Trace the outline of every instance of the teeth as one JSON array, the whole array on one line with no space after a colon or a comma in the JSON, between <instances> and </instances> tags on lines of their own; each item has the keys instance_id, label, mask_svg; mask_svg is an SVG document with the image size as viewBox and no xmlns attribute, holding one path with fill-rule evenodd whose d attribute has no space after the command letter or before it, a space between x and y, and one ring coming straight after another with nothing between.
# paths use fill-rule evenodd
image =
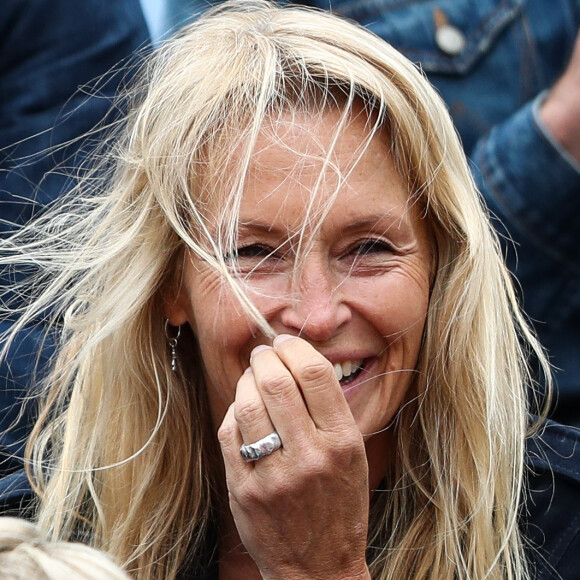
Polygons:
<instances>
[{"instance_id":1,"label":"teeth","mask_svg":"<svg viewBox=\"0 0 580 580\"><path fill-rule=\"evenodd\" d=\"M345 377L349 376L352 372L352 366L351 361L346 361L341 365L342 367L342 371L343 377Z\"/></svg>"},{"instance_id":2,"label":"teeth","mask_svg":"<svg viewBox=\"0 0 580 580\"><path fill-rule=\"evenodd\" d=\"M334 364L334 368L336 376L339 381L343 378L349 376L355 372L361 367L362 363L362 359L352 359L354 360L349 360L339 363Z\"/></svg>"}]
</instances>

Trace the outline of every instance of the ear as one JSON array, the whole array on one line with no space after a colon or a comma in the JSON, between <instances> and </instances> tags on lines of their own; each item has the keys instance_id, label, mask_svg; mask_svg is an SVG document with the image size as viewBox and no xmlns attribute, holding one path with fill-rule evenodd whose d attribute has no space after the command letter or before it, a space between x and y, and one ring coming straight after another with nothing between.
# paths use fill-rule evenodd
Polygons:
<instances>
[{"instance_id":1,"label":"ear","mask_svg":"<svg viewBox=\"0 0 580 580\"><path fill-rule=\"evenodd\" d=\"M170 324L175 327L180 326L189 321L189 317L187 311L178 304L179 303L175 301L171 303L164 303L163 308L165 318L168 319Z\"/></svg>"},{"instance_id":2,"label":"ear","mask_svg":"<svg viewBox=\"0 0 580 580\"><path fill-rule=\"evenodd\" d=\"M176 253L168 267L168 271L172 273L163 282L160 290L161 304L164 317L174 327L180 326L187 322L193 323L191 302L185 276L185 251L182 249Z\"/></svg>"},{"instance_id":3,"label":"ear","mask_svg":"<svg viewBox=\"0 0 580 580\"><path fill-rule=\"evenodd\" d=\"M187 291L183 283L179 283L179 288L173 285L162 292L162 307L164 316L172 326L180 326L187 322L193 322L190 318L191 307Z\"/></svg>"}]
</instances>

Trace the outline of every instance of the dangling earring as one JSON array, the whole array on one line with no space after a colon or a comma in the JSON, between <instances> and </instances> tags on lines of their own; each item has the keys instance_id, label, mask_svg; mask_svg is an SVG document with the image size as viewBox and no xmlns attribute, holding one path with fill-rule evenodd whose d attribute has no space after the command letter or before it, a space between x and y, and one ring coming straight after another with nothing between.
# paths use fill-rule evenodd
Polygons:
<instances>
[{"instance_id":1,"label":"dangling earring","mask_svg":"<svg viewBox=\"0 0 580 580\"><path fill-rule=\"evenodd\" d=\"M171 370L176 373L178 369L178 361L177 357L176 348L181 332L181 326L177 326L177 334L173 337L169 335L168 329L169 325L169 319L166 319L165 326L165 334L168 341L168 344L171 350Z\"/></svg>"}]
</instances>

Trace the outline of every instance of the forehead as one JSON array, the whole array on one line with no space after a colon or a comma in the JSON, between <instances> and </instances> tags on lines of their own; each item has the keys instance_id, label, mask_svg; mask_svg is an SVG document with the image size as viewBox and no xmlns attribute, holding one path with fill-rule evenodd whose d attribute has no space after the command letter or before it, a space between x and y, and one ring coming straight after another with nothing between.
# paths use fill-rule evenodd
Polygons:
<instances>
[{"instance_id":1,"label":"forehead","mask_svg":"<svg viewBox=\"0 0 580 580\"><path fill-rule=\"evenodd\" d=\"M304 112L285 112L274 118L266 119L256 141L249 168L251 178L265 172L285 174L296 173L307 176L311 175L328 177L333 174L344 177L355 166L364 152L366 158L377 154L388 163L389 159L386 133L381 131L371 140L371 121L361 109L345 115L342 111L332 108L321 112L314 113ZM374 147L367 148L370 139Z\"/></svg>"},{"instance_id":2,"label":"forehead","mask_svg":"<svg viewBox=\"0 0 580 580\"><path fill-rule=\"evenodd\" d=\"M398 172L391 151L391 141L387 130L376 127L376 119L358 103L346 114L339 107L316 112L285 111L264 121L250 147L246 139L247 133L240 133L240 139L226 163L218 162L205 177L200 209L214 243L232 244L234 232L242 225L256 223L266 228L273 224L289 232L305 231L321 226L332 207L332 216L342 215L341 223L358 220L373 221L385 215L393 226L400 221L416 221L420 216L416 204L409 204L409 188Z\"/></svg>"},{"instance_id":3,"label":"forehead","mask_svg":"<svg viewBox=\"0 0 580 580\"><path fill-rule=\"evenodd\" d=\"M346 116L339 109L329 109L317 114L288 112L266 122L257 139L249 164L240 205L240 221L251 219L253 214L260 214L262 208L271 211L272 204L280 209L297 203L314 210L325 206L330 200L338 201L347 206L351 204L387 209L403 214L408 202L408 190L397 170L391 153L389 136L385 130L373 128L374 121L359 106Z\"/></svg>"}]
</instances>

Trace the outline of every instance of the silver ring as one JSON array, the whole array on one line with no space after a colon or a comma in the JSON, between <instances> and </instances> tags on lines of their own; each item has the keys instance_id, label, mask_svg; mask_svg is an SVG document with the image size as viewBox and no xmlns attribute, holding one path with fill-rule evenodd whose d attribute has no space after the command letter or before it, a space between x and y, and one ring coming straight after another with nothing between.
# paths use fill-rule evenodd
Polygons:
<instances>
[{"instance_id":1,"label":"silver ring","mask_svg":"<svg viewBox=\"0 0 580 580\"><path fill-rule=\"evenodd\" d=\"M251 444L241 446L240 451L242 458L246 461L256 461L272 453L282 447L282 443L278 433L275 431L267 436Z\"/></svg>"}]
</instances>

